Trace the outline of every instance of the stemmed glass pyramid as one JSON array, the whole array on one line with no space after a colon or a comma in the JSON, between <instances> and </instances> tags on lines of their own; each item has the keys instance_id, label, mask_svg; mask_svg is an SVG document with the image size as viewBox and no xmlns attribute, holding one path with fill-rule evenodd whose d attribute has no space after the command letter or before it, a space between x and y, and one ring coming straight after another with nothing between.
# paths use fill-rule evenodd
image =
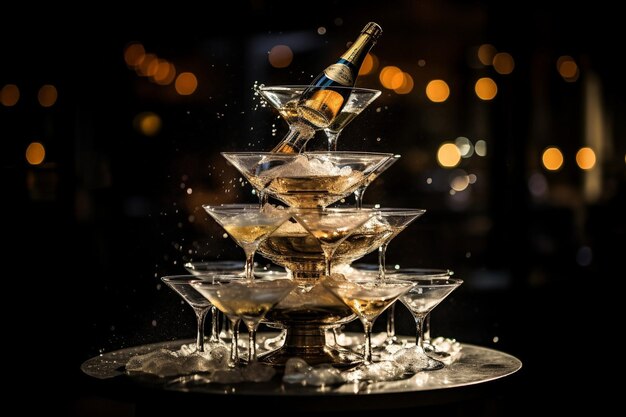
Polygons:
<instances>
[{"instance_id":1,"label":"stemmed glass pyramid","mask_svg":"<svg viewBox=\"0 0 626 417\"><path fill-rule=\"evenodd\" d=\"M329 140L328 151L310 152L303 148L297 153L267 152L222 152L223 156L246 178L262 198L261 208L255 205L203 206L207 211L246 252L247 287L253 284L250 268L257 248L263 256L288 269L298 286L267 312L267 321L286 330L285 343L281 348L263 355L259 361L281 366L289 357L298 356L313 364L329 362L339 366L350 366L361 361L354 354L340 347L326 344L324 331L353 319L355 314L363 321L367 333L368 324L414 283L377 280L355 284L343 283L334 287L324 282L332 275L334 264L346 265L381 246L381 276L384 272L384 252L388 243L411 222L423 214L425 210L362 208L361 200L367 186L398 159L399 155L387 153L336 151L337 139L343 128L380 95L381 91L353 88L346 104L340 113L328 125L308 126L309 130L324 130ZM259 86L256 91L276 109L290 126L290 134L307 134L298 107L299 98L307 86ZM266 209L262 196L274 198L288 205L288 210ZM218 305L218 297L208 284L202 284L207 294L225 314L235 317L232 309ZM357 207L328 207L353 193L357 197ZM371 345L366 351L366 362L371 361ZM363 300L368 306L355 306Z\"/></svg>"}]
</instances>

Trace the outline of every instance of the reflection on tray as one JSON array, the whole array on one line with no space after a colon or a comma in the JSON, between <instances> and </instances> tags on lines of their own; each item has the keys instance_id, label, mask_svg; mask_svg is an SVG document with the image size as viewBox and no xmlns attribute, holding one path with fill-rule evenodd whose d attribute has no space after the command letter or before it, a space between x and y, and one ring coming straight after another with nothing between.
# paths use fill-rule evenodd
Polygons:
<instances>
[{"instance_id":1,"label":"reflection on tray","mask_svg":"<svg viewBox=\"0 0 626 417\"><path fill-rule=\"evenodd\" d=\"M124 366L132 357L162 350L177 351L188 349L185 345L192 344L191 340L158 343L138 346L105 353L84 362L81 368L85 374L98 379L108 379L118 377L128 378L138 383L151 385L168 390L196 392L211 394L314 395L326 394L333 395L362 395L367 394L420 391L456 387L485 382L501 378L516 372L522 365L518 359L505 353L482 347L471 345L463 345L462 355L454 362L439 371L419 372L411 376L382 381L368 381L344 382L336 378L340 371L332 369L325 369L327 376L336 375L328 384L320 383L316 385L309 383L304 384L292 376L292 383L285 383L282 373L265 377L265 383L241 383L241 376L235 376L236 371L224 371L222 384L215 383L215 377L210 374L197 373L188 375L169 375L161 378L142 373L127 373ZM260 343L266 338L277 336L271 333L259 338ZM231 381L226 380L228 376L234 376Z\"/></svg>"}]
</instances>

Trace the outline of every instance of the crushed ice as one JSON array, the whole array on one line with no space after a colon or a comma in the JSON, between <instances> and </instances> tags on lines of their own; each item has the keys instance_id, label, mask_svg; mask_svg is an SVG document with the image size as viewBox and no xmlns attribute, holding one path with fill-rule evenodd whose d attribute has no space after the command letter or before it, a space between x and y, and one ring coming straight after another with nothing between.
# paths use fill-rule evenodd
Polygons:
<instances>
[{"instance_id":1,"label":"crushed ice","mask_svg":"<svg viewBox=\"0 0 626 417\"><path fill-rule=\"evenodd\" d=\"M161 349L130 358L126 365L126 371L130 373L143 373L155 375L162 378L169 377L202 373L208 374L208 381L225 384L229 383L250 382L262 382L269 381L277 372L271 367L257 362L241 368L232 368L228 367L229 357L229 350L228 346L213 347L209 352L197 353L192 345L184 345L177 351Z\"/></svg>"},{"instance_id":2,"label":"crushed ice","mask_svg":"<svg viewBox=\"0 0 626 417\"><path fill-rule=\"evenodd\" d=\"M292 161L270 169L262 173L262 177L269 179L274 178L281 177L285 178L289 177L332 176L347 176L351 175L353 171L350 166L339 167L334 165L331 161L321 156L313 156L300 154Z\"/></svg>"}]
</instances>

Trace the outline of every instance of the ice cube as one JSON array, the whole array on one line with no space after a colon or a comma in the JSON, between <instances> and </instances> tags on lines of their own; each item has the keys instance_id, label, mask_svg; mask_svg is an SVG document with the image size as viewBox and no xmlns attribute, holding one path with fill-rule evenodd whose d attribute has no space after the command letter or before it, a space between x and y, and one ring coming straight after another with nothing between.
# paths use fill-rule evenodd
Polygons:
<instances>
[{"instance_id":1,"label":"ice cube","mask_svg":"<svg viewBox=\"0 0 626 417\"><path fill-rule=\"evenodd\" d=\"M165 349L159 349L159 350L151 352L141 355L137 355L130 358L125 367L127 371L132 372L148 372L147 369L151 369L155 368L159 363L171 360L174 357L170 351Z\"/></svg>"},{"instance_id":2,"label":"ice cube","mask_svg":"<svg viewBox=\"0 0 626 417\"><path fill-rule=\"evenodd\" d=\"M291 384L298 384L302 383L305 379L308 372L312 369L307 362L300 358L293 357L288 359L285 365L285 369L283 377L283 382Z\"/></svg>"},{"instance_id":3,"label":"ice cube","mask_svg":"<svg viewBox=\"0 0 626 417\"><path fill-rule=\"evenodd\" d=\"M274 178L281 177L285 178L294 177L323 176L347 176L351 175L353 171L351 167L345 166L340 168L336 166L329 160L321 156L314 156L299 154L294 160L279 166L267 170L260 175L266 180L270 180Z\"/></svg>"},{"instance_id":4,"label":"ice cube","mask_svg":"<svg viewBox=\"0 0 626 417\"><path fill-rule=\"evenodd\" d=\"M415 373L425 369L433 365L434 360L430 358L424 353L422 349L414 346L414 347L399 350L392 356L395 363L404 369L405 373Z\"/></svg>"},{"instance_id":5,"label":"ice cube","mask_svg":"<svg viewBox=\"0 0 626 417\"><path fill-rule=\"evenodd\" d=\"M367 381L374 382L389 381L401 379L405 372L405 370L403 366L393 361L382 361L374 363L365 366L360 366L354 369L342 372L342 376L347 381L351 382L360 381Z\"/></svg>"},{"instance_id":6,"label":"ice cube","mask_svg":"<svg viewBox=\"0 0 626 417\"><path fill-rule=\"evenodd\" d=\"M306 374L305 384L311 386L321 386L341 384L347 381L345 379L341 374L341 373L338 369L334 368L329 364L323 364L319 365L311 370Z\"/></svg>"}]
</instances>

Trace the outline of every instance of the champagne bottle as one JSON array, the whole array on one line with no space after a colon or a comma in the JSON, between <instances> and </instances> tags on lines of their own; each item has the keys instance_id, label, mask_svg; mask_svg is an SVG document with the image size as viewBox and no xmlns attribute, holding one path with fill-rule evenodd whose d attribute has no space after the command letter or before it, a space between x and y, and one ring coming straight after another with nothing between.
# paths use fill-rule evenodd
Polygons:
<instances>
[{"instance_id":1,"label":"champagne bottle","mask_svg":"<svg viewBox=\"0 0 626 417\"><path fill-rule=\"evenodd\" d=\"M359 70L366 56L382 33L382 29L377 23L369 22L363 29L359 36L337 62L332 64L319 74L302 94L298 102L297 109L299 120L293 130L271 152L291 153L300 152L304 147L307 141L313 136L316 129L322 129L328 127L339 113L347 101L351 92L351 88L335 88L339 87L351 87L355 85Z\"/></svg>"}]
</instances>

